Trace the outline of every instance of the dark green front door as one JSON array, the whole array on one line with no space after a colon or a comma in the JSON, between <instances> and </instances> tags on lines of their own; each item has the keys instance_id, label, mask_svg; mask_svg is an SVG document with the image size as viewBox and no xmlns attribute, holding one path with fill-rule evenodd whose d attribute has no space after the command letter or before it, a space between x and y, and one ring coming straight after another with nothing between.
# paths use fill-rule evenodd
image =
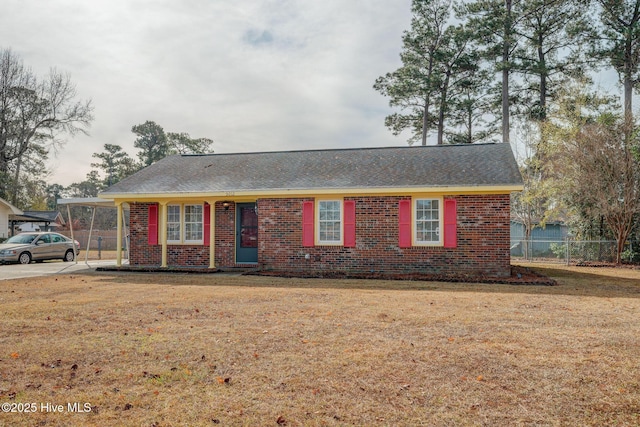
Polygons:
<instances>
[{"instance_id":1,"label":"dark green front door","mask_svg":"<svg viewBox=\"0 0 640 427\"><path fill-rule=\"evenodd\" d=\"M257 263L258 259L258 221L255 203L240 203L236 205L236 263Z\"/></svg>"}]
</instances>

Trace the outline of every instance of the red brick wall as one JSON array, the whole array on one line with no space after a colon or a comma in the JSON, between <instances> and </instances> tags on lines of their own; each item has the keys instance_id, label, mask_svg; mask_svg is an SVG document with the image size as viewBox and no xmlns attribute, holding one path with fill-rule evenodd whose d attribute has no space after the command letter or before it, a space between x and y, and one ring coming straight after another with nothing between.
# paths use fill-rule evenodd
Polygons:
<instances>
[{"instance_id":1,"label":"red brick wall","mask_svg":"<svg viewBox=\"0 0 640 427\"><path fill-rule=\"evenodd\" d=\"M160 245L148 246L148 209L149 203L130 203L130 217L129 221L130 231L130 246L129 261L130 265L150 266L155 265L161 265L162 254Z\"/></svg>"},{"instance_id":2,"label":"red brick wall","mask_svg":"<svg viewBox=\"0 0 640 427\"><path fill-rule=\"evenodd\" d=\"M235 203L229 203L229 207L226 211L221 202L216 204L216 222L215 235L216 249L215 254L216 260L216 266L221 267L231 267L235 266Z\"/></svg>"},{"instance_id":3,"label":"red brick wall","mask_svg":"<svg viewBox=\"0 0 640 427\"><path fill-rule=\"evenodd\" d=\"M313 247L302 247L302 204L305 199L258 199L259 236L258 263L261 268L279 270L337 270L359 272L421 272L437 274L479 274L504 277L510 273L509 234L509 195L477 195L472 196L456 196L457 204L457 248L429 247L415 247L402 249L398 247L398 202L402 197L354 197L356 209L356 248L347 248L331 246ZM161 246L148 247L147 242L147 204L131 204L131 247L130 264L135 265L161 265ZM217 203L215 236L216 248L216 267L235 267L235 206L232 202L227 211L221 203ZM169 245L168 250L168 266L208 266L209 247L194 245Z\"/></svg>"},{"instance_id":4,"label":"red brick wall","mask_svg":"<svg viewBox=\"0 0 640 427\"><path fill-rule=\"evenodd\" d=\"M510 240L509 213L510 195L489 196L457 196L457 248L429 247L415 247L402 249L398 247L398 202L402 197L362 197L348 198L356 201L356 248L328 246L302 248L302 202L307 199L262 199L259 203L259 264L263 269L304 270L343 270L357 272L422 272L436 274L479 274L495 276L504 276L510 274L510 262L509 245Z\"/></svg>"}]
</instances>

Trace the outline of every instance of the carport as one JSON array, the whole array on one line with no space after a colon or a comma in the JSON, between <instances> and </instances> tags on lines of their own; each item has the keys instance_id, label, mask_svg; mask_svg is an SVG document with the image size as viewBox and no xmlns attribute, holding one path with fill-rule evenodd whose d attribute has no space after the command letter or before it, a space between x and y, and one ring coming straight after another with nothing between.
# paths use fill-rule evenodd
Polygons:
<instances>
[{"instance_id":1,"label":"carport","mask_svg":"<svg viewBox=\"0 0 640 427\"><path fill-rule=\"evenodd\" d=\"M115 200L93 197L95 198L75 198L57 199L58 206L66 205L67 209L67 213L71 236L72 239L75 240L74 235L73 224L70 207L75 206L88 207L92 208L91 223L85 253L85 264L89 265L88 262L89 245L93 229L96 210L98 208L117 208L117 228L118 230L116 247L117 259L117 265L120 266L122 262L122 237L123 223L125 233L128 237L129 233L124 218L125 211L122 204L116 205ZM129 244L128 239L125 239L125 243L127 255L129 251Z\"/></svg>"},{"instance_id":2,"label":"carport","mask_svg":"<svg viewBox=\"0 0 640 427\"><path fill-rule=\"evenodd\" d=\"M35 215L24 212L20 214L13 214L9 215L8 219L10 231L10 235L13 236L16 225L27 223L44 223L47 228L52 222L55 223L55 220L52 221L50 218L43 216Z\"/></svg>"}]
</instances>

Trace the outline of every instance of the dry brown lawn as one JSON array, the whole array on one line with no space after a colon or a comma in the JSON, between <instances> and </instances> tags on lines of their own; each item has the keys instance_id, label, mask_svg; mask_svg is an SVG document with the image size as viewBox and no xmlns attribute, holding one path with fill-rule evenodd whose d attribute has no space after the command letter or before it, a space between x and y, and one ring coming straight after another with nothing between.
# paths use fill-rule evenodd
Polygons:
<instances>
[{"instance_id":1,"label":"dry brown lawn","mask_svg":"<svg viewBox=\"0 0 640 427\"><path fill-rule=\"evenodd\" d=\"M0 401L5 409L23 412L0 412L0 425L59 426L75 425L172 426L331 426L354 425L406 426L569 426L640 425L640 270L589 269L534 265L535 269L559 280L556 287L360 280L288 279L224 274L202 275L122 273L97 273L0 282Z\"/></svg>"}]
</instances>

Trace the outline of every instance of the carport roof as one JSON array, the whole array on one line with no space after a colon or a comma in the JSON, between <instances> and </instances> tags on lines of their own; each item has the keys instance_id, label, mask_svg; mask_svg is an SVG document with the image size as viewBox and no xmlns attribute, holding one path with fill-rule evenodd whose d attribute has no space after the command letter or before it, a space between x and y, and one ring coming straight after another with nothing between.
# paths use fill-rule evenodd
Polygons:
<instances>
[{"instance_id":1,"label":"carport roof","mask_svg":"<svg viewBox=\"0 0 640 427\"><path fill-rule=\"evenodd\" d=\"M57 205L70 205L92 207L115 207L114 200L95 197L91 198L73 198L57 199Z\"/></svg>"}]
</instances>

